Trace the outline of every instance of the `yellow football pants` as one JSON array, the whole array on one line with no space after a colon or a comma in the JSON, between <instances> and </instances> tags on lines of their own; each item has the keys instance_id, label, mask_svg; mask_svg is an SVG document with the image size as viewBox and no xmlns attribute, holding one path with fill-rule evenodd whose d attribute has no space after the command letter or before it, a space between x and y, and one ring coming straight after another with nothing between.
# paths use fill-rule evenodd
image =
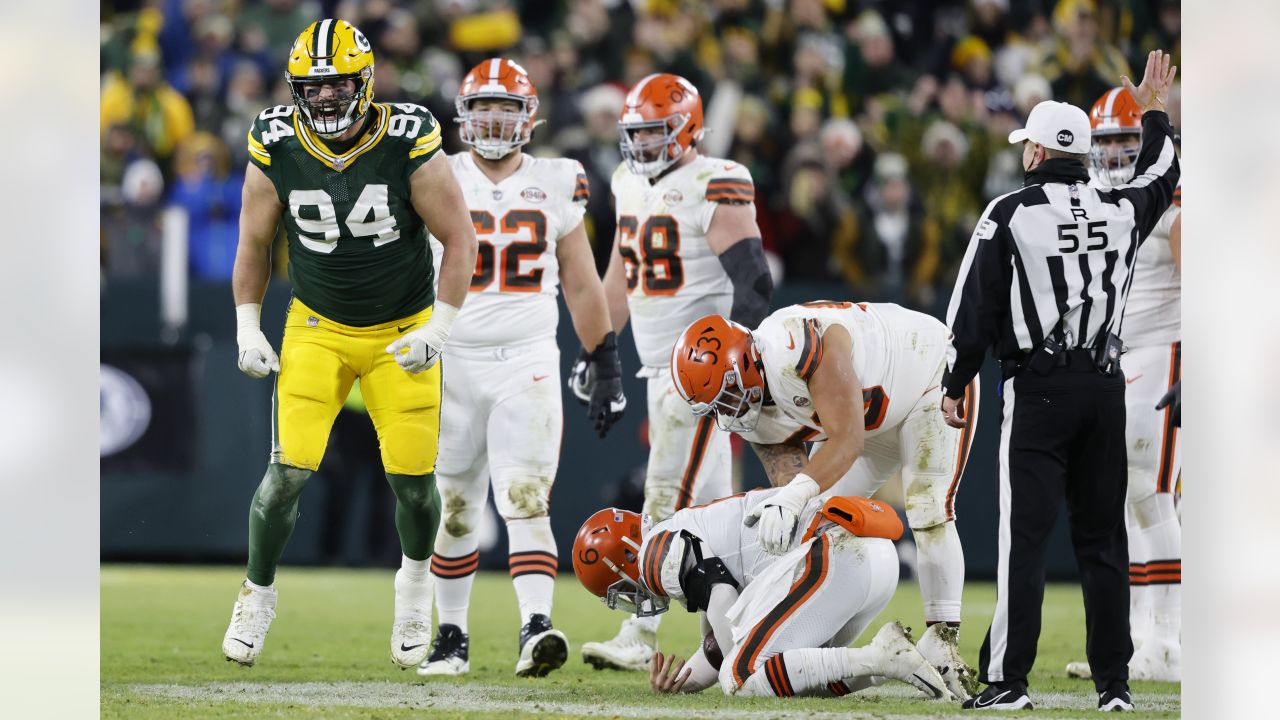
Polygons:
<instances>
[{"instance_id":1,"label":"yellow football pants","mask_svg":"<svg viewBox=\"0 0 1280 720\"><path fill-rule=\"evenodd\" d=\"M294 297L288 310L273 403L272 461L312 471L320 467L333 422L356 378L360 378L364 401L377 432L385 473L420 475L434 472L438 444L442 384L439 364L417 375L406 372L384 348L410 329L420 327L431 317L431 308L395 322L366 327L346 326L323 317Z\"/></svg>"}]
</instances>

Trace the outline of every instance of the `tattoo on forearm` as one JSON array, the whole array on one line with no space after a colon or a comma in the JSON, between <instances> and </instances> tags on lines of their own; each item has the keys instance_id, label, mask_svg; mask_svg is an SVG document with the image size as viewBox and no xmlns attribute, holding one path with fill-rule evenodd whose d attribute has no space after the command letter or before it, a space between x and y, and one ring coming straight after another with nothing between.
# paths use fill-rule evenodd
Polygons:
<instances>
[{"instance_id":1,"label":"tattoo on forearm","mask_svg":"<svg viewBox=\"0 0 1280 720\"><path fill-rule=\"evenodd\" d=\"M778 444L766 445L751 443L764 468L771 485L777 487L787 484L807 466L808 457L804 447Z\"/></svg>"}]
</instances>

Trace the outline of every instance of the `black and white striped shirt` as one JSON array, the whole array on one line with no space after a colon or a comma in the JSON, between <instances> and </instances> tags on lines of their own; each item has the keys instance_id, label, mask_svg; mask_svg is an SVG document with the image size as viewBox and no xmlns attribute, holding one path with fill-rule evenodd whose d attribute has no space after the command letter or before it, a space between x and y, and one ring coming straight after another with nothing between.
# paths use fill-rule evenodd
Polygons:
<instances>
[{"instance_id":1,"label":"black and white striped shirt","mask_svg":"<svg viewBox=\"0 0 1280 720\"><path fill-rule=\"evenodd\" d=\"M1137 250L1172 200L1180 172L1167 114L1155 111L1144 113L1141 146L1132 183L1112 189L1089 188L1087 171L1081 163L1066 158L1049 159L1026 175L1024 187L991 201L974 231L956 282L946 318L954 336L943 386L945 394L957 398L980 368L984 351L991 346L995 357L1004 361L1031 351L1060 323L1067 348L1089 348L1109 331L1119 334Z\"/></svg>"}]
</instances>

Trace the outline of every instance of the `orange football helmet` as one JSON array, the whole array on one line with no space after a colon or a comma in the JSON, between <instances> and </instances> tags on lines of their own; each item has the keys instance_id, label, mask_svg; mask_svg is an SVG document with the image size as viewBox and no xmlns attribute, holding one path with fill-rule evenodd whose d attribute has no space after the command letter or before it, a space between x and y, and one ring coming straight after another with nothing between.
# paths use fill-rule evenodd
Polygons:
<instances>
[{"instance_id":1,"label":"orange football helmet","mask_svg":"<svg viewBox=\"0 0 1280 720\"><path fill-rule=\"evenodd\" d=\"M494 160L504 157L530 141L533 129L539 122L535 119L539 103L536 89L524 68L510 59L492 58L483 61L470 70L463 79L456 98L457 121L461 126L461 140L472 148L483 158ZM485 98L512 100L521 105L518 112L489 111L471 111L471 104L476 100Z\"/></svg>"},{"instance_id":2,"label":"orange football helmet","mask_svg":"<svg viewBox=\"0 0 1280 720\"><path fill-rule=\"evenodd\" d=\"M1102 184L1116 186L1128 183L1132 178L1140 144L1142 110L1127 90L1121 86L1108 91L1096 101L1090 112L1092 147L1090 151L1090 165L1095 178Z\"/></svg>"},{"instance_id":3,"label":"orange football helmet","mask_svg":"<svg viewBox=\"0 0 1280 720\"><path fill-rule=\"evenodd\" d=\"M661 73L647 76L634 86L626 96L619 122L621 154L632 172L650 178L656 177L681 158L701 137L704 131L702 103L697 89L685 78L673 74ZM661 135L647 133L643 136L637 136L638 131L661 129Z\"/></svg>"},{"instance_id":4,"label":"orange football helmet","mask_svg":"<svg viewBox=\"0 0 1280 720\"><path fill-rule=\"evenodd\" d=\"M584 522L575 538L572 557L575 574L584 587L607 603L611 609L621 608L638 616L656 615L668 610L669 600L651 593L640 579L639 561L644 534L647 524L645 518L635 512L612 508L606 508L595 513Z\"/></svg>"},{"instance_id":5,"label":"orange football helmet","mask_svg":"<svg viewBox=\"0 0 1280 720\"><path fill-rule=\"evenodd\" d=\"M719 315L708 315L694 322L681 334L674 346L670 364L673 382L685 401L690 404L695 415L703 416L714 412L718 426L723 430L740 433L753 431L757 425L764 397L765 386L760 355L750 330Z\"/></svg>"}]
</instances>

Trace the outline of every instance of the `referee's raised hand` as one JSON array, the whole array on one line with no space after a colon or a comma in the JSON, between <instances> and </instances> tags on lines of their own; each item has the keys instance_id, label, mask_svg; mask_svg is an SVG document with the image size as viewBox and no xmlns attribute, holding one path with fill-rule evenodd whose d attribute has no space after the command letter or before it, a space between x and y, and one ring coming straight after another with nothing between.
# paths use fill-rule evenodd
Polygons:
<instances>
[{"instance_id":1,"label":"referee's raised hand","mask_svg":"<svg viewBox=\"0 0 1280 720\"><path fill-rule=\"evenodd\" d=\"M1128 76L1120 77L1124 87L1145 112L1151 110L1165 111L1165 103L1177 71L1177 66L1171 66L1171 57L1160 50L1154 50L1149 53L1141 84L1135 87Z\"/></svg>"}]
</instances>

